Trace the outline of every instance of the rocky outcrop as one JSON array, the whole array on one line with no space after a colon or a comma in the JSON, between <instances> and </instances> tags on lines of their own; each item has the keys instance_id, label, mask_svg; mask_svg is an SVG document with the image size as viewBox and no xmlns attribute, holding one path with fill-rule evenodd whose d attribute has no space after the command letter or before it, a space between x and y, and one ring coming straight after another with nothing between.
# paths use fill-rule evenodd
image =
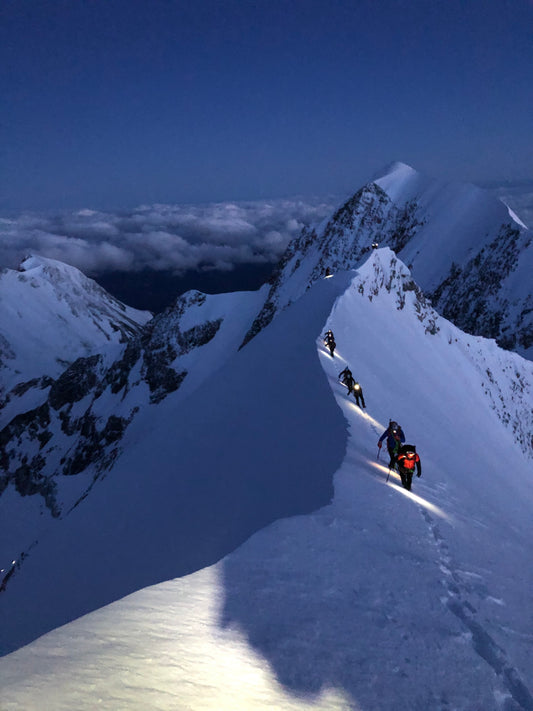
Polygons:
<instances>
[{"instance_id":1,"label":"rocky outcrop","mask_svg":"<svg viewBox=\"0 0 533 711\"><path fill-rule=\"evenodd\" d=\"M438 311L466 332L496 339L500 347L515 350L525 357L533 358L533 294L523 284L530 277L527 265L531 265L532 236L530 231L514 220L504 205L484 191L471 185L444 185L425 178L406 166L400 166L397 176L388 175L365 186L342 205L329 220L314 228L306 227L289 245L272 276L268 296L241 343L242 348L275 318L276 314L302 295L308 287L328 273L359 268L374 246L389 247L412 269L417 282Z\"/></svg>"},{"instance_id":2,"label":"rocky outcrop","mask_svg":"<svg viewBox=\"0 0 533 711\"><path fill-rule=\"evenodd\" d=\"M424 218L420 216L417 202L412 200L400 207L396 206L381 187L373 182L358 191L335 212L329 221L321 228L306 228L289 244L270 281L270 291L261 310L253 322L242 343L241 348L271 322L276 313L288 306L316 281L324 277L328 268L332 273L356 268L370 252L373 245L388 246L398 252L410 241L424 223Z\"/></svg>"},{"instance_id":3,"label":"rocky outcrop","mask_svg":"<svg viewBox=\"0 0 533 711\"><path fill-rule=\"evenodd\" d=\"M518 304L502 286L516 268L521 252L530 246L531 240L530 234L511 225L503 224L500 229L496 238L462 266L452 262L449 274L429 296L435 308L446 318L463 330L469 333L495 339L500 346L509 350L527 351L533 344L533 296L531 292Z\"/></svg>"},{"instance_id":4,"label":"rocky outcrop","mask_svg":"<svg viewBox=\"0 0 533 711\"><path fill-rule=\"evenodd\" d=\"M157 404L180 387L187 375L187 370L179 366L180 357L210 342L220 329L222 318L204 321L183 329L180 323L191 307L204 305L206 297L198 292L191 292L178 299L176 305L151 321L141 333L127 343L111 363L107 363L110 357L99 354L76 359L56 380L48 377L36 379L20 384L7 395L3 406L33 391L41 393L42 404L14 416L0 432L0 462L3 472L0 476L0 495L11 483L21 496L40 495L53 517L60 516L63 510L60 500L60 477L72 477L91 469L90 487L111 466L121 451L123 437L139 409L135 397L131 398L132 406L123 407L133 390L146 386L150 395L144 406Z\"/></svg>"}]
</instances>

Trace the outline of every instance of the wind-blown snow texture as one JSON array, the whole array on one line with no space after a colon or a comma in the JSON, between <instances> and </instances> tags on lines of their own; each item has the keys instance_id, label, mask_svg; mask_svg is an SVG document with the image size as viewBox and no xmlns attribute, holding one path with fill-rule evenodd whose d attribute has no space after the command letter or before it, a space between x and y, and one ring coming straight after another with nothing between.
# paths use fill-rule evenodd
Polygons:
<instances>
[{"instance_id":1,"label":"wind-blown snow texture","mask_svg":"<svg viewBox=\"0 0 533 711\"><path fill-rule=\"evenodd\" d=\"M171 395L158 406L151 429L130 446L86 500L41 538L0 598L3 649L7 652L43 632L140 587L190 572L185 577L148 587L53 632L0 660L3 708L9 711L41 708L45 697L55 710L172 708L179 709L353 709L369 711L476 709L514 711L533 709L533 618L530 600L533 489L530 443L523 441L515 423L531 416L532 363L481 338L466 335L433 312L403 264L388 249L376 251L360 270L319 281L181 404ZM398 420L422 457L423 476L407 494L376 458L378 438L390 418ZM363 386L368 412L360 411L336 378L347 363ZM339 347L333 360L323 347L321 333L332 328ZM294 516L275 522L242 541L270 521L290 513Z\"/></svg>"}]
</instances>

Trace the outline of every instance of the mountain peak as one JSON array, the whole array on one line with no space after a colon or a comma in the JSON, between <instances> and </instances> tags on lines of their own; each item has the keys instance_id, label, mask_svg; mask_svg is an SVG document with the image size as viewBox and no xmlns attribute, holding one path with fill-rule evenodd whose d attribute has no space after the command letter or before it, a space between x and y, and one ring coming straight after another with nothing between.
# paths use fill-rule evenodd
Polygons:
<instances>
[{"instance_id":1,"label":"mountain peak","mask_svg":"<svg viewBox=\"0 0 533 711\"><path fill-rule=\"evenodd\" d=\"M44 375L57 377L69 363L82 356L87 356L108 346L125 342L153 317L149 312L138 311L123 304L102 289L99 285L76 268L59 261L30 254L22 260L18 270L7 269L0 273L0 299L2 303L2 322L0 326L0 370L0 395L20 383Z\"/></svg>"},{"instance_id":2,"label":"mountain peak","mask_svg":"<svg viewBox=\"0 0 533 711\"><path fill-rule=\"evenodd\" d=\"M51 266L57 268L69 268L74 270L74 267L70 267L64 263L53 259L47 258L34 254L30 254L24 258L19 265L19 271L24 271L26 272L39 267Z\"/></svg>"},{"instance_id":3,"label":"mountain peak","mask_svg":"<svg viewBox=\"0 0 533 711\"><path fill-rule=\"evenodd\" d=\"M387 165L384 169L374 176L372 182L381 187L392 201L397 204L409 201L413 199L429 185L432 181L407 164L397 161Z\"/></svg>"},{"instance_id":4,"label":"mountain peak","mask_svg":"<svg viewBox=\"0 0 533 711\"><path fill-rule=\"evenodd\" d=\"M372 182L373 182L394 174L397 177L405 176L413 174L417 174L417 171L409 165L400 161L392 161L384 166L384 167L373 175Z\"/></svg>"}]
</instances>

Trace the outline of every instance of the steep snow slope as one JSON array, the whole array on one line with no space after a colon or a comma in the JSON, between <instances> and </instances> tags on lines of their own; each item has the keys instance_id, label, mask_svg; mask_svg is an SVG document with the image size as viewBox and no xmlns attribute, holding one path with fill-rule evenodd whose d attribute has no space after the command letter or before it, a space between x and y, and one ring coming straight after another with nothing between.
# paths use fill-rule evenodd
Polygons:
<instances>
[{"instance_id":1,"label":"steep snow slope","mask_svg":"<svg viewBox=\"0 0 533 711\"><path fill-rule=\"evenodd\" d=\"M323 487L331 469L336 469L334 501L314 513L275 522L211 568L139 592L52 633L0 661L3 701L10 711L39 708L41 697L53 699L54 710L106 708L356 709L360 711L479 709L486 711L516 711L533 709L533 618L530 603L533 575L530 563L533 497L530 460L517 444L512 424L492 407L500 397L506 411L526 412L530 402L512 380L533 388L533 365L483 339L467 336L431 311L406 271L387 249L378 251L350 282L342 274L319 283L235 358L241 367L226 367L214 388L232 395L231 408L216 406L217 416L204 412L203 427L195 410L188 430L191 438L205 440L223 430L212 444L218 456L214 477L226 484L217 490L201 465L195 471L203 487L182 505L210 511L187 544L205 552L244 515L263 518L266 498L278 496L280 477L290 486L292 505L310 506L309 488ZM68 603L72 592L96 599L101 573L129 576L130 552L124 551L106 566L95 560L96 550L110 560L120 538L129 539L139 567L163 569L161 545L147 545L137 529L150 539L163 533L160 519L167 507L139 507L135 530L110 526L103 495L91 511L101 528L115 533L80 537L77 549L87 568L78 591L71 576L72 554L52 536L34 551L4 593L2 628L12 635L15 598L21 596L21 627L30 601L27 587L33 585L47 616L51 605ZM423 475L409 495L376 459L378 437L390 417L399 420L422 456ZM347 363L364 387L368 413L361 412L338 383L337 374ZM141 485L144 462L133 456L124 510L132 505L131 486ZM246 457L251 488L246 497L235 496L235 479ZM328 327L334 330L339 348L334 360L325 352L319 335ZM58 582L52 600L53 548L66 571L65 589ZM216 525L212 517L213 497L224 494L225 522ZM236 449L236 435L220 417L233 409L245 457ZM287 346L265 369L265 360L283 332ZM250 373L260 372L262 386L249 399ZM255 429L266 441L261 449L245 442ZM153 433L155 447L170 450L165 433ZM167 553L173 564L181 556L174 541ZM350 432L342 463L334 458L344 446L346 426ZM81 534L80 522L71 520L68 535ZM113 495L110 475L99 491ZM166 545L174 539L169 527L163 537ZM203 451L197 453L198 465L208 462ZM263 461L266 456L272 475L267 479ZM176 491L167 477L167 497ZM154 502L154 493L144 489L143 496ZM323 372L317 366L314 337ZM152 477L162 482L156 465Z\"/></svg>"},{"instance_id":2,"label":"steep snow slope","mask_svg":"<svg viewBox=\"0 0 533 711\"><path fill-rule=\"evenodd\" d=\"M139 335L113 351L78 359L55 380L48 379L46 389L32 388L9 400L3 411L6 424L0 431L0 567L13 559L18 560L49 523L49 518L63 516L89 493L97 480L105 475L121 452L151 429L154 418L154 407L168 397L174 406L192 393L207 378L214 375L237 350L264 296L260 291L209 296L195 291L179 296L175 305L153 319Z\"/></svg>"},{"instance_id":3,"label":"steep snow slope","mask_svg":"<svg viewBox=\"0 0 533 711\"><path fill-rule=\"evenodd\" d=\"M138 332L141 326L149 321L152 315L148 312L137 310L124 305L75 268L54 260L33 256L23 261L18 271L6 269L0 273L0 401L6 392L19 383L44 376L57 377L70 362L81 356L88 356L111 343L117 344L125 341Z\"/></svg>"},{"instance_id":4,"label":"steep snow slope","mask_svg":"<svg viewBox=\"0 0 533 711\"><path fill-rule=\"evenodd\" d=\"M530 279L522 264L530 264L533 259L532 234L510 212L506 206L488 192L469 184L449 184L424 176L405 164L395 163L360 190L333 214L314 229L305 228L301 235L290 243L273 279L267 299L246 337L246 343L281 310L297 298L315 281L323 277L328 266L333 272L357 267L366 259L373 243L391 247L411 269L415 280L431 298L436 309L465 331L498 339L502 345L530 358L533 353L533 296Z\"/></svg>"},{"instance_id":5,"label":"steep snow slope","mask_svg":"<svg viewBox=\"0 0 533 711\"><path fill-rule=\"evenodd\" d=\"M452 262L461 265L496 238L503 224L513 224L518 229L523 226L514 220L506 206L488 192L471 184L449 183L426 177L404 164L395 164L384 176L374 181L396 205L416 205L419 227L398 255L407 264L412 264L413 276L425 291L434 291L448 274Z\"/></svg>"},{"instance_id":6,"label":"steep snow slope","mask_svg":"<svg viewBox=\"0 0 533 711\"><path fill-rule=\"evenodd\" d=\"M332 475L343 455L343 427L321 436L321 420L325 413L340 418L327 393L312 343L348 276L334 281L326 280L295 307L290 318L282 315L268 332L238 353L185 399L168 397L156 406L141 409L128 432L128 445L111 470L92 487L91 494L62 519L50 521L47 535L31 550L1 596L2 651L13 648L58 625L146 585L193 571L219 559L259 528L278 517L312 509L330 500ZM298 459L302 467L293 477L291 463ZM11 551L4 551L4 565L11 561ZM41 601L38 610L34 604L35 594ZM90 467L84 476L90 477L96 469Z\"/></svg>"}]
</instances>

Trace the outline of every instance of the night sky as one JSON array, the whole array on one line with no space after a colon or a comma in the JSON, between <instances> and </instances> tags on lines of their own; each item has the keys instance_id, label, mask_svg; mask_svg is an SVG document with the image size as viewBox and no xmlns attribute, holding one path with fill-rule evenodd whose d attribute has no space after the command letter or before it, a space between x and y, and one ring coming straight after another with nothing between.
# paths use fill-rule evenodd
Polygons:
<instances>
[{"instance_id":1,"label":"night sky","mask_svg":"<svg viewBox=\"0 0 533 711\"><path fill-rule=\"evenodd\" d=\"M400 160L439 178L475 181L531 179L533 162L533 6L532 0L2 0L0 7L0 92L3 100L0 121L0 211L89 208L112 209L152 203L194 203L234 200L256 200L294 195L342 194L353 191L391 160Z\"/></svg>"}]
</instances>

